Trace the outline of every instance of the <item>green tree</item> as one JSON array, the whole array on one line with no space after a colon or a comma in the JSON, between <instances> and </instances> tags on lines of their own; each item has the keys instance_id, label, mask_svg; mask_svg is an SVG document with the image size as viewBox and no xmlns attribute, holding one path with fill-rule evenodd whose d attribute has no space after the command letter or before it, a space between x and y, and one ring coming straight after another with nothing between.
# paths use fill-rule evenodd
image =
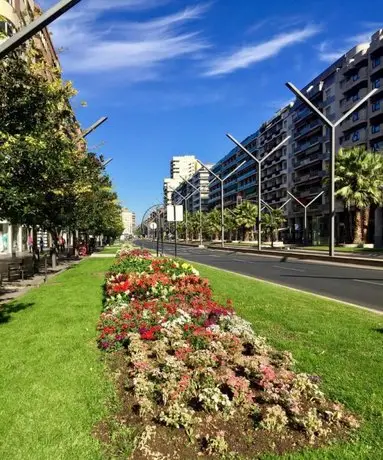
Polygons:
<instances>
[{"instance_id":1,"label":"green tree","mask_svg":"<svg viewBox=\"0 0 383 460\"><path fill-rule=\"evenodd\" d=\"M275 240L278 239L278 231L282 226L286 220L282 210L278 209L272 209L274 210L269 209L269 210L262 213L262 222L266 237L268 242L271 240L272 245Z\"/></svg>"},{"instance_id":2,"label":"green tree","mask_svg":"<svg viewBox=\"0 0 383 460\"><path fill-rule=\"evenodd\" d=\"M236 215L234 210L225 209L224 218L225 229L228 234L228 238L229 240L233 240L233 233L237 231L238 227L236 219Z\"/></svg>"},{"instance_id":3,"label":"green tree","mask_svg":"<svg viewBox=\"0 0 383 460\"><path fill-rule=\"evenodd\" d=\"M236 219L237 225L243 229L244 240L249 242L250 236L257 221L258 211L258 207L254 204L248 201L244 201L236 207L235 211L236 215Z\"/></svg>"},{"instance_id":4,"label":"green tree","mask_svg":"<svg viewBox=\"0 0 383 460\"><path fill-rule=\"evenodd\" d=\"M335 170L335 179L336 197L342 199L347 209L355 207L355 216L353 238L353 242L357 244L366 242L367 232L371 205L378 205L382 203L383 199L382 191L383 177L383 158L381 154L368 151L361 147L356 147L351 149L340 149L336 157Z\"/></svg>"},{"instance_id":5,"label":"green tree","mask_svg":"<svg viewBox=\"0 0 383 460\"><path fill-rule=\"evenodd\" d=\"M213 239L218 240L221 230L221 211L218 209L214 209L207 214L207 235Z\"/></svg>"}]
</instances>

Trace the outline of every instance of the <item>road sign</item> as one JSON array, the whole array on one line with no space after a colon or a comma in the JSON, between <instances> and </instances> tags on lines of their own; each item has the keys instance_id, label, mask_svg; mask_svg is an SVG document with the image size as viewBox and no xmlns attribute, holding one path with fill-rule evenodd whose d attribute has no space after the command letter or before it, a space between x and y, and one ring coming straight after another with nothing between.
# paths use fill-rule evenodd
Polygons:
<instances>
[{"instance_id":1,"label":"road sign","mask_svg":"<svg viewBox=\"0 0 383 460\"><path fill-rule=\"evenodd\" d=\"M156 230L157 228L157 223L153 222L152 221L149 225L149 228L152 230Z\"/></svg>"},{"instance_id":2,"label":"road sign","mask_svg":"<svg viewBox=\"0 0 383 460\"><path fill-rule=\"evenodd\" d=\"M167 221L170 222L182 222L183 220L183 206L181 205L168 205L167 208Z\"/></svg>"}]
</instances>

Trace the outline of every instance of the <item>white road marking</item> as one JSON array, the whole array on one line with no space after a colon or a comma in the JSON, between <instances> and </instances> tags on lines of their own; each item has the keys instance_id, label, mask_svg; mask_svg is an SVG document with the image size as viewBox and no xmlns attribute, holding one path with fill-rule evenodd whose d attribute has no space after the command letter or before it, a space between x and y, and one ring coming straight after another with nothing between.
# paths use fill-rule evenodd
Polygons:
<instances>
[{"instance_id":1,"label":"white road marking","mask_svg":"<svg viewBox=\"0 0 383 460\"><path fill-rule=\"evenodd\" d=\"M375 282L366 280L353 279L353 281L369 284L376 285L382 287L383 287L383 281L382 279L382 283Z\"/></svg>"},{"instance_id":2,"label":"white road marking","mask_svg":"<svg viewBox=\"0 0 383 460\"><path fill-rule=\"evenodd\" d=\"M304 272L305 270L293 268L287 267L285 266L275 265L272 267L277 268L278 268L282 269L295 271L300 272Z\"/></svg>"}]
</instances>

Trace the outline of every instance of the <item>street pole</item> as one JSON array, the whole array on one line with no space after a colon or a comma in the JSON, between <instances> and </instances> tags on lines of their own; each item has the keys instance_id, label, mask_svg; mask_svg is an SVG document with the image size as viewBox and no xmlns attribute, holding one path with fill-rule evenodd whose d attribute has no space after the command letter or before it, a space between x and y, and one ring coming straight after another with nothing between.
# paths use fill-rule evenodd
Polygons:
<instances>
[{"instance_id":1,"label":"street pole","mask_svg":"<svg viewBox=\"0 0 383 460\"><path fill-rule=\"evenodd\" d=\"M200 247L204 246L203 245L202 236L202 200L201 196L202 192L201 187L201 183L198 188L195 186L185 178L181 176L181 179L188 184L193 188L194 188L195 192L199 191L199 214L200 212L199 221L200 219L199 226L199 231ZM190 194L189 197L193 195L191 194Z\"/></svg>"},{"instance_id":2,"label":"street pole","mask_svg":"<svg viewBox=\"0 0 383 460\"><path fill-rule=\"evenodd\" d=\"M244 152L252 158L257 164L258 191L258 250L261 251L262 249L261 223L261 196L262 190L261 185L261 170L262 164L267 158L278 150L282 146L288 141L291 136L288 136L262 158L260 160L256 157L250 152L238 141L230 134L226 134L226 136L240 148Z\"/></svg>"},{"instance_id":3,"label":"street pole","mask_svg":"<svg viewBox=\"0 0 383 460\"><path fill-rule=\"evenodd\" d=\"M59 2L33 21L16 33L10 38L0 45L0 59L4 58L8 54L13 51L30 38L47 26L81 1L82 0L62 0Z\"/></svg>"},{"instance_id":4,"label":"street pole","mask_svg":"<svg viewBox=\"0 0 383 460\"><path fill-rule=\"evenodd\" d=\"M224 183L225 182L221 181L221 247L224 247L224 205Z\"/></svg>"},{"instance_id":5,"label":"street pole","mask_svg":"<svg viewBox=\"0 0 383 460\"><path fill-rule=\"evenodd\" d=\"M287 81L286 85L293 93L315 113L319 116L326 126L330 127L331 133L331 143L330 160L329 177L330 187L329 194L330 192L329 201L329 229L330 233L329 238L329 256L334 258L335 252L335 170L336 148L336 128L354 112L358 108L369 99L372 95L376 93L378 89L374 89L370 92L334 123L333 123L301 92L291 83Z\"/></svg>"},{"instance_id":6,"label":"street pole","mask_svg":"<svg viewBox=\"0 0 383 460\"><path fill-rule=\"evenodd\" d=\"M157 232L156 250L157 258L159 255L159 237L160 225L159 227L160 221L160 213L158 210L157 215L157 225L156 234Z\"/></svg>"},{"instance_id":7,"label":"street pole","mask_svg":"<svg viewBox=\"0 0 383 460\"><path fill-rule=\"evenodd\" d=\"M221 247L224 247L224 182L246 163L246 159L240 164L225 177L223 179L216 174L209 168L199 160L197 158L197 162L199 163L214 176L213 180L209 182L209 185L212 184L215 180L219 180L221 184Z\"/></svg>"},{"instance_id":8,"label":"street pole","mask_svg":"<svg viewBox=\"0 0 383 460\"><path fill-rule=\"evenodd\" d=\"M288 194L297 202L304 208L304 235L303 233L304 242L306 242L307 236L307 210L311 205L313 203L321 196L324 194L324 191L321 192L316 196L306 205L303 204L298 198L294 196L291 192L287 191Z\"/></svg>"},{"instance_id":9,"label":"street pole","mask_svg":"<svg viewBox=\"0 0 383 460\"><path fill-rule=\"evenodd\" d=\"M92 125L81 133L81 134L76 140L76 142L78 142L86 137L94 131L101 125L107 121L108 119L108 117L102 117L99 119ZM112 161L113 160L107 160L105 163Z\"/></svg>"},{"instance_id":10,"label":"street pole","mask_svg":"<svg viewBox=\"0 0 383 460\"><path fill-rule=\"evenodd\" d=\"M257 224L258 230L258 250L260 251L262 250L262 246L261 235L262 235L261 230L262 225L261 212L261 164L262 163L258 162L257 171L258 191L258 226Z\"/></svg>"}]
</instances>

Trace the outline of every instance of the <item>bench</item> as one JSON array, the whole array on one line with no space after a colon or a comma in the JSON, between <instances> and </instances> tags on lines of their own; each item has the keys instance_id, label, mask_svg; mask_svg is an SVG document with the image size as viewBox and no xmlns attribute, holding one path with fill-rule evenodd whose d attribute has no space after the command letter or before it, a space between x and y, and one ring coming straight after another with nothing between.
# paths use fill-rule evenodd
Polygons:
<instances>
[{"instance_id":1,"label":"bench","mask_svg":"<svg viewBox=\"0 0 383 460\"><path fill-rule=\"evenodd\" d=\"M8 266L8 281L10 282L16 275L18 279L24 280L25 271L24 260L25 259L22 259L21 262L9 263Z\"/></svg>"}]
</instances>

